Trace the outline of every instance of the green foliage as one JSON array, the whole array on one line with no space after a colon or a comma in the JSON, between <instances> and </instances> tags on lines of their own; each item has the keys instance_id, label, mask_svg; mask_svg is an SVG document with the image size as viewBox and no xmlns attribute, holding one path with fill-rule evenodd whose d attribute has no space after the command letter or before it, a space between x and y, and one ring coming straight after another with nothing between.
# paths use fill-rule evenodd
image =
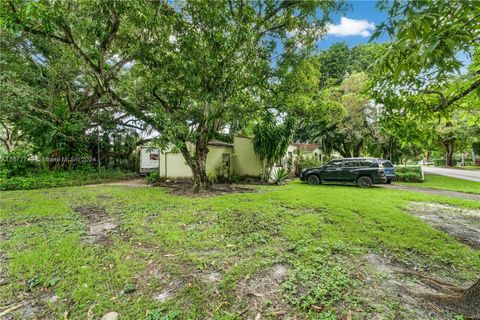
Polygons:
<instances>
[{"instance_id":1,"label":"green foliage","mask_svg":"<svg viewBox=\"0 0 480 320\"><path fill-rule=\"evenodd\" d=\"M265 177L274 163L284 157L292 135L295 122L293 118L289 117L283 123L279 124L275 118L271 113L267 112L259 123L257 123L253 130L254 134L253 144L255 152L264 163L264 175Z\"/></svg>"},{"instance_id":2,"label":"green foliage","mask_svg":"<svg viewBox=\"0 0 480 320\"><path fill-rule=\"evenodd\" d=\"M43 190L25 190L0 192L0 223L8 236L0 242L2 253L10 258L3 261L5 282L0 291L0 299L6 306L13 295L27 294L31 297L43 297L50 279L59 278L58 283L47 290L58 297L56 304L41 304L42 310L55 318L62 318L65 311L69 310L69 318L83 320L94 300L97 305L92 311L97 319L110 310L119 310L125 319L145 319L147 314L159 308L159 302L153 300L152 295L162 292L172 283L182 283L181 287L155 316L162 317L175 310L182 310L177 319L235 319L240 304L251 299L250 290L243 291L247 296L236 297L243 285L253 283L257 294L265 274L270 277L271 267L281 263L287 268L285 297L273 300L274 304L292 301L299 308L287 308L290 318L318 318L318 314L299 307L313 302L338 318L346 319L348 310L352 310L352 318L391 318L383 308L384 300L377 309L357 288L365 288L356 275L365 273L364 254L370 253L390 256L397 261L446 274L456 281L471 281L480 273L480 253L444 232L431 227L405 211L410 201L443 203L473 209L480 209L480 202L382 188L360 189L347 186L309 186L295 181L283 187L256 186L257 192L191 198L171 194L163 188L137 188L120 186L66 187ZM91 244L83 239L90 225L99 223L74 210L80 207L105 209L107 221L116 221L122 227L105 235L112 241ZM141 278L149 279L148 286L141 280L134 294L119 294L126 284ZM221 273L222 280L217 285L204 281L204 276L211 272ZM41 283L29 292L26 283L35 276ZM416 318L402 308L395 316L410 319ZM384 281L383 277L374 273L371 280ZM325 285L331 291L331 295L321 288ZM344 285L346 274L350 285ZM392 302L400 301L395 295Z\"/></svg>"},{"instance_id":3,"label":"green foliage","mask_svg":"<svg viewBox=\"0 0 480 320\"><path fill-rule=\"evenodd\" d=\"M272 183L278 185L284 184L288 178L289 176L289 170L285 168L279 168L274 171L272 178Z\"/></svg>"},{"instance_id":4,"label":"green foliage","mask_svg":"<svg viewBox=\"0 0 480 320\"><path fill-rule=\"evenodd\" d=\"M28 176L17 176L9 178L0 178L0 190L20 190L46 188L65 186L82 185L119 180L136 176L136 173L127 172L116 170L102 170L99 172L91 170L87 171L77 170L72 171L44 171Z\"/></svg>"},{"instance_id":5,"label":"green foliage","mask_svg":"<svg viewBox=\"0 0 480 320\"><path fill-rule=\"evenodd\" d=\"M148 183L152 184L156 183L160 181L160 172L157 170L149 173L148 174L146 178Z\"/></svg>"},{"instance_id":6,"label":"green foliage","mask_svg":"<svg viewBox=\"0 0 480 320\"><path fill-rule=\"evenodd\" d=\"M423 182L421 171L421 169L419 166L411 167L398 166L396 167L395 168L395 181L402 182Z\"/></svg>"},{"instance_id":7,"label":"green foliage","mask_svg":"<svg viewBox=\"0 0 480 320\"><path fill-rule=\"evenodd\" d=\"M218 179L217 175L213 172L208 172L207 175L207 179L211 182L209 183L213 183L217 181Z\"/></svg>"},{"instance_id":8,"label":"green foliage","mask_svg":"<svg viewBox=\"0 0 480 320\"><path fill-rule=\"evenodd\" d=\"M40 165L36 162L28 160L32 155L24 149L18 149L10 153L0 154L0 178L8 178L16 176L21 176L31 174L37 172L41 169Z\"/></svg>"},{"instance_id":9,"label":"green foliage","mask_svg":"<svg viewBox=\"0 0 480 320\"><path fill-rule=\"evenodd\" d=\"M478 142L473 142L472 145L472 149L475 155L480 155L480 141L476 141Z\"/></svg>"},{"instance_id":10,"label":"green foliage","mask_svg":"<svg viewBox=\"0 0 480 320\"><path fill-rule=\"evenodd\" d=\"M166 313L165 313L164 309L160 309L156 310L149 312L145 319L146 320L172 320L177 319L180 314L180 312L178 311L173 311Z\"/></svg>"},{"instance_id":11,"label":"green foliage","mask_svg":"<svg viewBox=\"0 0 480 320\"><path fill-rule=\"evenodd\" d=\"M321 167L321 161L317 159L318 158L305 156L301 154L299 154L297 158L296 165L296 167L298 174L303 170L307 168Z\"/></svg>"}]
</instances>

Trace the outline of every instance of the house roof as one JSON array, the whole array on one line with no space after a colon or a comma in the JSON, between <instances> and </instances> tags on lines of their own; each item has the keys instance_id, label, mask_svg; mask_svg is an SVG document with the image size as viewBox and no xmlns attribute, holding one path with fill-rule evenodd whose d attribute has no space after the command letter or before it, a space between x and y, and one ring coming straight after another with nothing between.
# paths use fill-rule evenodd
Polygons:
<instances>
[{"instance_id":1,"label":"house roof","mask_svg":"<svg viewBox=\"0 0 480 320\"><path fill-rule=\"evenodd\" d=\"M234 145L231 143L226 142L214 139L209 141L208 145L212 146L227 147L232 147L232 149Z\"/></svg>"},{"instance_id":2,"label":"house roof","mask_svg":"<svg viewBox=\"0 0 480 320\"><path fill-rule=\"evenodd\" d=\"M313 151L320 148L320 144L316 144L298 143L293 143L292 145L296 147L301 150L312 152Z\"/></svg>"}]
</instances>

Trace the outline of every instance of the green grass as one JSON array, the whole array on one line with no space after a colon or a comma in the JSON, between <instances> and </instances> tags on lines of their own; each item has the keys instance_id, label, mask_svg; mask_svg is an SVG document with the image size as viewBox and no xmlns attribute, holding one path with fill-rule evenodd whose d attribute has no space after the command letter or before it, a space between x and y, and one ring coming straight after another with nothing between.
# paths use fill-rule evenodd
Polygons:
<instances>
[{"instance_id":1,"label":"green grass","mask_svg":"<svg viewBox=\"0 0 480 320\"><path fill-rule=\"evenodd\" d=\"M460 179L449 177L437 175L427 174L423 183L398 183L402 184L409 185L417 187L432 188L437 189L457 191L478 194L480 194L480 183L478 182Z\"/></svg>"},{"instance_id":2,"label":"green grass","mask_svg":"<svg viewBox=\"0 0 480 320\"><path fill-rule=\"evenodd\" d=\"M260 276L276 265L287 265L289 275L278 290L285 300L282 309L299 317L315 319L343 319L350 309L366 318L379 311L385 319L392 319L398 314L386 306L398 304L394 294L379 310L369 298L359 294L358 263L367 252L391 254L396 260L415 265L434 274L447 275L460 281L472 281L480 271L480 253L403 211L409 201L429 201L476 209L480 209L479 202L379 188L365 189L348 186L311 186L294 182L284 187L257 187L256 192L197 198L170 195L162 188L136 188L116 186L86 187L69 187L24 191L0 192L0 222L3 238L0 244L4 276L9 282L0 289L0 306L10 305L22 296L27 300L36 298L45 300L54 293L58 298L57 303L48 303L36 318L61 318L68 311L68 319L86 319L89 309L96 319L108 311L117 310L123 319L238 319L246 316L255 317L248 308L256 296L241 286L260 283L254 290L269 289L268 284L262 285ZM119 229L109 235L110 242L91 244L82 239L88 227L88 219L73 209L85 205L105 208L109 218L120 223ZM156 301L153 297L172 284L173 278L178 282L175 298L162 302ZM219 273L222 280L217 284L202 281L202 274ZM262 297L262 305L267 311L274 302ZM323 307L320 313L311 311L312 305ZM20 314L13 312L14 319L25 319ZM265 311L265 319L275 319Z\"/></svg>"},{"instance_id":3,"label":"green grass","mask_svg":"<svg viewBox=\"0 0 480 320\"><path fill-rule=\"evenodd\" d=\"M48 171L37 173L32 173L27 176L10 177L8 178L0 176L0 190L24 190L55 187L93 184L103 182L113 181L131 178L137 175L136 173L128 172L117 170L86 171L78 170L73 170L71 171Z\"/></svg>"}]
</instances>

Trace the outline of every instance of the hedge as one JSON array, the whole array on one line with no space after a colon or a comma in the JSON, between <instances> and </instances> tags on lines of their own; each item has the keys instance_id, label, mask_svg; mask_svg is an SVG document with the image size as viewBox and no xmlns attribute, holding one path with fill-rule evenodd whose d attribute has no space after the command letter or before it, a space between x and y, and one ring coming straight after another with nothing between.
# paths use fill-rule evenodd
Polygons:
<instances>
[{"instance_id":1,"label":"hedge","mask_svg":"<svg viewBox=\"0 0 480 320\"><path fill-rule=\"evenodd\" d=\"M423 182L420 166L413 166L406 167L402 166L399 166L395 167L395 174L396 172L395 180L401 182Z\"/></svg>"}]
</instances>

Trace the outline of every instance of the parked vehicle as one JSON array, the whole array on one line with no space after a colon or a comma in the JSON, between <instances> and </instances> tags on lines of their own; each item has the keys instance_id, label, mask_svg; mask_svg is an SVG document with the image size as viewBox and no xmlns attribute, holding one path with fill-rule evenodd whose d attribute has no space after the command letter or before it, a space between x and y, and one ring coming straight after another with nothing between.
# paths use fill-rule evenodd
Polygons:
<instances>
[{"instance_id":1,"label":"parked vehicle","mask_svg":"<svg viewBox=\"0 0 480 320\"><path fill-rule=\"evenodd\" d=\"M434 162L430 160L421 160L420 162L419 160L419 165L429 166L433 166L434 164Z\"/></svg>"},{"instance_id":2,"label":"parked vehicle","mask_svg":"<svg viewBox=\"0 0 480 320\"><path fill-rule=\"evenodd\" d=\"M300 177L300 180L315 185L325 182L331 181L350 182L356 183L359 187L366 188L373 186L376 183L387 183L387 178L384 172L384 168L381 160L374 158L346 158L342 159L336 159L329 162L322 166L313 168L308 168L303 170Z\"/></svg>"},{"instance_id":3,"label":"parked vehicle","mask_svg":"<svg viewBox=\"0 0 480 320\"><path fill-rule=\"evenodd\" d=\"M395 168L393 164L388 160L386 160L380 159L381 162L384 168L384 173L387 179L386 183L389 184L391 184L394 180L395 182Z\"/></svg>"}]
</instances>

